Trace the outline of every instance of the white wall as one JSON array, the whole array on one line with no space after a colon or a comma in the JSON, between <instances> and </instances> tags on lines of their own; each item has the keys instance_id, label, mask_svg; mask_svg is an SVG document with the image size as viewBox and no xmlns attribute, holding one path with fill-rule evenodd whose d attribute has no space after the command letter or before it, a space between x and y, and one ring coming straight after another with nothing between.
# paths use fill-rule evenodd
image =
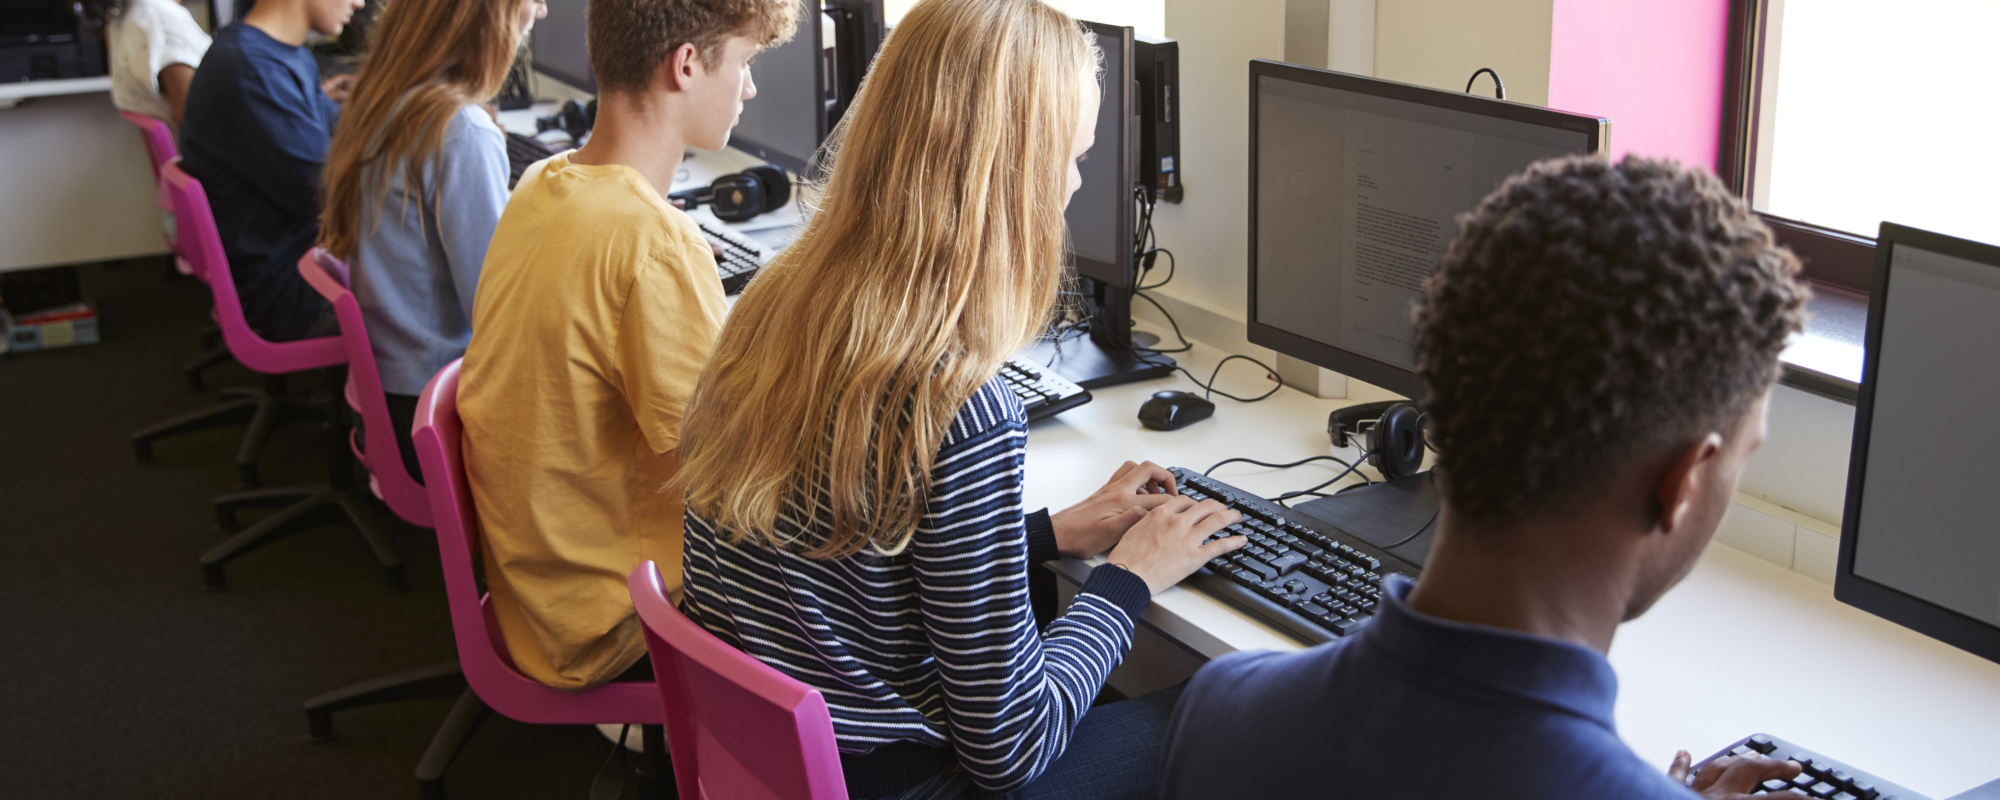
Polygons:
<instances>
[{"instance_id":1,"label":"white wall","mask_svg":"<svg viewBox=\"0 0 2000 800\"><path fill-rule=\"evenodd\" d=\"M0 110L0 271L118 259L166 252L162 238L163 216L157 204L151 171L138 130L120 118L105 92L37 98L22 106Z\"/></svg>"},{"instance_id":2,"label":"white wall","mask_svg":"<svg viewBox=\"0 0 2000 800\"><path fill-rule=\"evenodd\" d=\"M1461 92L1475 70L1487 66L1499 72L1506 83L1509 100L1545 106L1548 99L1553 0L1378 0L1376 10L1375 77ZM1491 93L1483 75L1477 92Z\"/></svg>"}]
</instances>

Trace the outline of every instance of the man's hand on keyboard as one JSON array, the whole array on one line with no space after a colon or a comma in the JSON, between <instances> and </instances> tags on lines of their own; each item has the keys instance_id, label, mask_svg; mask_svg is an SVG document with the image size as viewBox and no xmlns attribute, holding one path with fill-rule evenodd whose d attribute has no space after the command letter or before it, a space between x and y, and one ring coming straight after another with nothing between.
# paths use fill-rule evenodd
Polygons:
<instances>
[{"instance_id":1,"label":"man's hand on keyboard","mask_svg":"<svg viewBox=\"0 0 2000 800\"><path fill-rule=\"evenodd\" d=\"M1150 510L1177 496L1173 475L1167 470L1151 462L1137 463L1127 461L1104 486L1080 503L1050 515L1059 552L1068 557L1085 558L1101 553L1117 544L1127 531Z\"/></svg>"},{"instance_id":2,"label":"man's hand on keyboard","mask_svg":"<svg viewBox=\"0 0 2000 800\"><path fill-rule=\"evenodd\" d=\"M1761 755L1725 756L1708 763L1689 781L1691 759L1687 751L1680 751L1667 773L1676 781L1688 784L1695 792L1708 800L1737 800L1741 798L1770 798L1774 800L1810 800L1809 796L1794 789L1751 795L1766 781L1775 780L1788 782L1801 773L1801 766L1794 762L1780 760Z\"/></svg>"}]
</instances>

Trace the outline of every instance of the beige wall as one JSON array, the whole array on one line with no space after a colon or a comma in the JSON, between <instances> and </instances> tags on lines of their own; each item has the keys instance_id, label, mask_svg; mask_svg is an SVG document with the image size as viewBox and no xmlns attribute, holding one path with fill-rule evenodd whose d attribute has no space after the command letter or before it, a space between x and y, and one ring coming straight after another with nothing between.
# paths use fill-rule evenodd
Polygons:
<instances>
[{"instance_id":1,"label":"beige wall","mask_svg":"<svg viewBox=\"0 0 2000 800\"><path fill-rule=\"evenodd\" d=\"M1506 82L1509 100L1546 106L1548 96L1553 0L1378 0L1376 10L1375 77L1456 91L1463 90L1472 73L1483 66L1499 72ZM1491 93L1483 75L1476 91Z\"/></svg>"}]
</instances>

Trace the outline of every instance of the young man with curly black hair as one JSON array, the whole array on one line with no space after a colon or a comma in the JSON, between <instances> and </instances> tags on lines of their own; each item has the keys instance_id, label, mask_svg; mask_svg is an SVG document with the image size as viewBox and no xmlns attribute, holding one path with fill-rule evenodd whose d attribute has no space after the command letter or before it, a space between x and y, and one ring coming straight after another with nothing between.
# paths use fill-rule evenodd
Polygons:
<instances>
[{"instance_id":1,"label":"young man with curly black hair","mask_svg":"<svg viewBox=\"0 0 2000 800\"><path fill-rule=\"evenodd\" d=\"M1662 161L1574 157L1543 162L1510 179L1466 216L1416 312L1418 367L1443 503L1436 539L1419 582L1393 581L1378 620L1348 639L1295 654L1241 653L1218 659L1196 674L1180 702L1164 761L1163 798L1345 796L1371 798L1722 798L1746 794L1764 780L1797 775L1799 766L1762 757L1720 760L1687 783L1684 752L1666 774L1638 760L1612 726L1617 681L1605 656L1618 625L1639 616L1691 570L1730 502L1745 461L1765 435L1765 402L1785 340L1801 326L1806 290L1795 278L1797 262L1716 178Z\"/></svg>"}]
</instances>

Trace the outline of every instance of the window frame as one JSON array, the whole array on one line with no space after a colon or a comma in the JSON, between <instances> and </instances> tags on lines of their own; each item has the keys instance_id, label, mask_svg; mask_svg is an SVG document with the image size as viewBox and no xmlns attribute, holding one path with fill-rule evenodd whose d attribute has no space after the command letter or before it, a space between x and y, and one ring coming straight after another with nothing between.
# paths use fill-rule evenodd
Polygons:
<instances>
[{"instance_id":1,"label":"window frame","mask_svg":"<svg viewBox=\"0 0 2000 800\"><path fill-rule=\"evenodd\" d=\"M1756 161L1764 91L1768 84L1764 68L1771 28L1771 0L1731 0L1722 119L1718 152L1717 175L1745 201L1754 200L1758 170ZM1758 211L1778 242L1792 249L1804 263L1803 274L1807 279L1867 295L1872 285L1876 243L1875 237L1841 231Z\"/></svg>"}]
</instances>

